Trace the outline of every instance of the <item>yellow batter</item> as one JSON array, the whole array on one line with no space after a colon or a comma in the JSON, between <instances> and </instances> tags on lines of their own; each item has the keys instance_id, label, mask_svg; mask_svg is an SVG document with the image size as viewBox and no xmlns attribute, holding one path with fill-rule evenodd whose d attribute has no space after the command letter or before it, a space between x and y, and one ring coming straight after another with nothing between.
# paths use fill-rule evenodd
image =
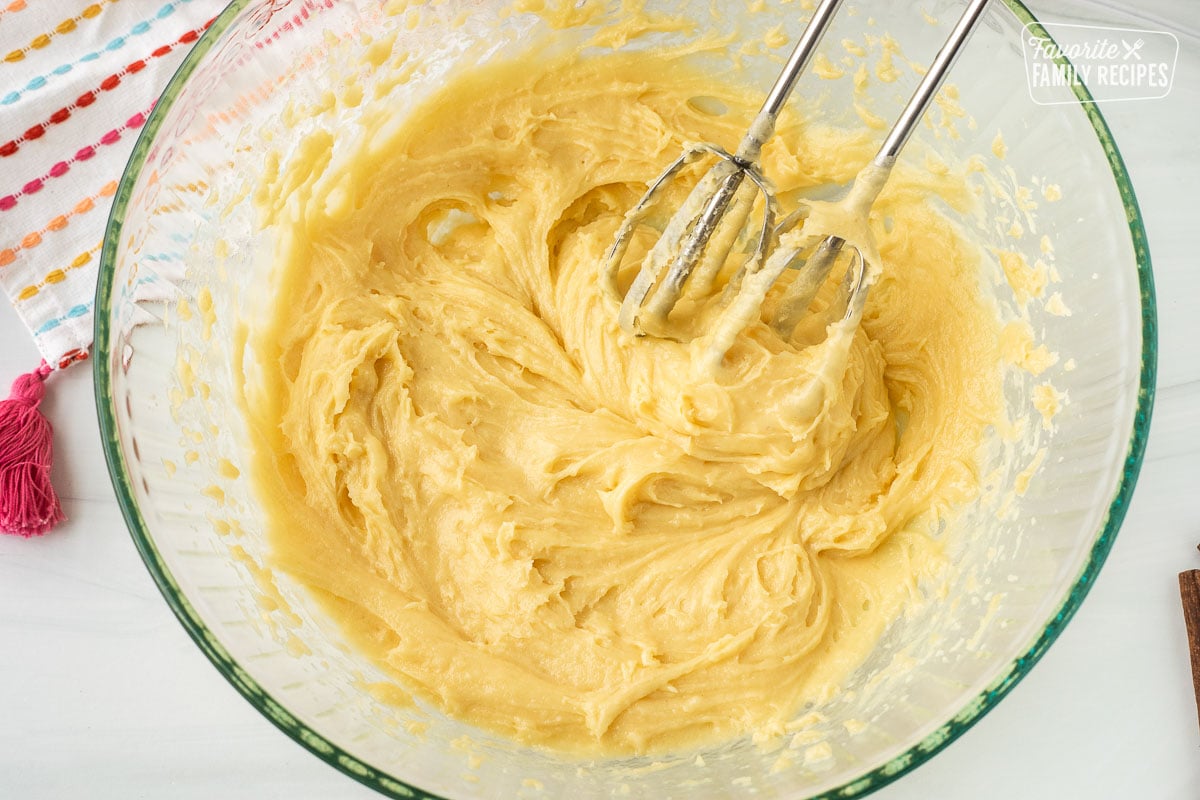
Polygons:
<instances>
[{"instance_id":1,"label":"yellow batter","mask_svg":"<svg viewBox=\"0 0 1200 800\"><path fill-rule=\"evenodd\" d=\"M979 253L928 200L962 206L969 195L958 181L900 165L875 207L870 224L885 265L840 371L822 373L825 347L786 345L759 321L740 334L714 379L697 378L688 345L622 334L600 275L601 258L624 212L687 140L735 144L753 114L751 90L717 87L670 57L644 54L518 64L463 78L441 90L387 146L359 154L327 198L315 188L333 142L316 136L263 185L262 205L280 229L280 268L270 323L251 332L250 344L263 371L246 410L259 444L256 481L271 515L275 563L313 589L354 642L410 690L448 713L527 742L586 752L640 752L779 729L807 703L829 697L872 649L883 630L944 566L935 526L978 492L976 460L986 427L999 413L998 325L979 291ZM877 145L870 132L837 132L785 118L763 161L786 201L814 184L850 181ZM717 95L730 112L714 116L690 98ZM824 338L810 325L799 333L801 345Z\"/></svg>"}]
</instances>

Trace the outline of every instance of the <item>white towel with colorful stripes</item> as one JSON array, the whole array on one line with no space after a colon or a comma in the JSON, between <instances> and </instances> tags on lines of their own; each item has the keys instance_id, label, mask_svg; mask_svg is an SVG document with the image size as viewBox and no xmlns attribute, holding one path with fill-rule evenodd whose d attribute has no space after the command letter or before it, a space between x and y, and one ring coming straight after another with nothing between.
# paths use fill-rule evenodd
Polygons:
<instances>
[{"instance_id":1,"label":"white towel with colorful stripes","mask_svg":"<svg viewBox=\"0 0 1200 800\"><path fill-rule=\"evenodd\" d=\"M132 147L152 106L185 54L225 4L220 0L95 0L87 2L52 0L0 0L0 283L50 368L61 368L86 357L92 342L92 314L101 242L113 196Z\"/></svg>"}]
</instances>

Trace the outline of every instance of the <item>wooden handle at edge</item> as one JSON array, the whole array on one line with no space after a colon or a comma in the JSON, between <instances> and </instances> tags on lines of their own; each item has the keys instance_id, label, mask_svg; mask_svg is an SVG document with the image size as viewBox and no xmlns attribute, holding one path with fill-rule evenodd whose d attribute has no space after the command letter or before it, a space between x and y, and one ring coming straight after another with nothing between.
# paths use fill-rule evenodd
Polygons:
<instances>
[{"instance_id":1,"label":"wooden handle at edge","mask_svg":"<svg viewBox=\"0 0 1200 800\"><path fill-rule=\"evenodd\" d=\"M1197 705L1198 719L1200 719L1200 570L1188 570L1179 574L1179 583L1184 616L1186 626L1194 687Z\"/></svg>"}]
</instances>

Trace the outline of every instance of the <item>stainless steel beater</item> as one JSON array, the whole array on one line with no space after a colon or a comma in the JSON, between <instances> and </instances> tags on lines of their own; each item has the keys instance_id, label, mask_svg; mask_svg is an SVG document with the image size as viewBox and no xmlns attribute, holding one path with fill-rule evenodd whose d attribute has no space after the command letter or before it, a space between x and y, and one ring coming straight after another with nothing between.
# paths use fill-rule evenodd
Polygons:
<instances>
[{"instance_id":1,"label":"stainless steel beater","mask_svg":"<svg viewBox=\"0 0 1200 800\"><path fill-rule=\"evenodd\" d=\"M620 303L619 322L624 330L641 336L665 330L667 317L685 292L701 298L708 293L746 226L758 198L762 198L762 222L748 257L728 281L724 319L710 335L710 359L718 363L784 269L799 268L802 276L792 283L776 310L771 325L783 336L789 338L846 244L838 235L787 236L789 246L776 249L781 234L804 224L805 209L792 213L777 226L778 204L771 185L757 164L764 143L773 135L778 115L816 51L842 0L822 0L736 152L732 154L712 143L692 144L662 172L627 215L605 257L604 271L610 292L619 299L618 274L635 230L646 220L664 190L678 178L682 170L705 156L715 156L718 162L704 173L643 258L640 270ZM867 193L861 206L864 216L901 152L981 18L989 0L971 0L876 155L869 186L852 187ZM867 267L861 250L853 242L847 250L853 260L832 311L836 317L857 319L865 302Z\"/></svg>"}]
</instances>

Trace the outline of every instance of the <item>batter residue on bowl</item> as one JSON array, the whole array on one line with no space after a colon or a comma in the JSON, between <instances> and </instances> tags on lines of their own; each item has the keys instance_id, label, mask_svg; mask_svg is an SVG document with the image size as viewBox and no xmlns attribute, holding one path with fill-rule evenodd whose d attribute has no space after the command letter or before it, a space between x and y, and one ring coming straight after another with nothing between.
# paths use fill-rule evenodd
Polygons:
<instances>
[{"instance_id":1,"label":"batter residue on bowl","mask_svg":"<svg viewBox=\"0 0 1200 800\"><path fill-rule=\"evenodd\" d=\"M386 146L360 153L326 196L315 189L334 141L312 138L262 191L268 221L280 228L279 269L270 323L251 331L249 342L264 373L246 409L259 446L256 482L271 516L275 564L310 586L353 641L408 688L446 712L526 742L586 752L641 752L777 728L840 686L927 580L944 568L938 525L979 492L977 453L1000 408L999 323L979 288L980 252L938 208L966 206L970 194L959 179L901 165L872 211L871 227L885 265L841 372L823 372L822 332L809 327L790 345L756 322L740 336L715 380L694 378L687 345L621 334L597 270L622 215L687 139L735 143L753 114L753 91L719 87L670 56L640 53L498 66L448 82ZM786 198L817 184L847 183L874 152L876 133L823 129L793 116L764 153L764 167ZM301 198L304 214L284 213Z\"/></svg>"}]
</instances>

